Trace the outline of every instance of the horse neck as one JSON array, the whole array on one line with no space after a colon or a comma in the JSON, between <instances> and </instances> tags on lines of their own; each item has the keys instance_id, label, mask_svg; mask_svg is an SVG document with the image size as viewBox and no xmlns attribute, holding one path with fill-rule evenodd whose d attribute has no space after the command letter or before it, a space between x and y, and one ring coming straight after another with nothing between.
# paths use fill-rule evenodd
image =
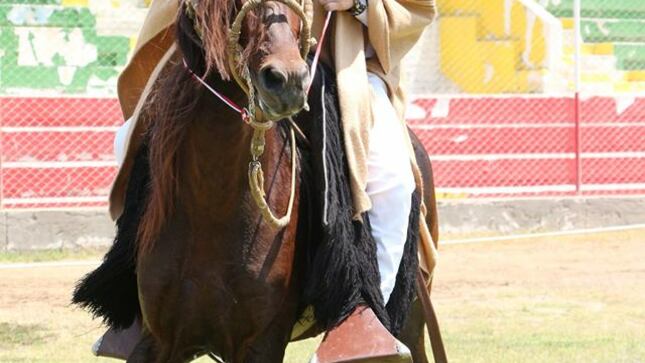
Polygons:
<instances>
[{"instance_id":1,"label":"horse neck","mask_svg":"<svg viewBox=\"0 0 645 363\"><path fill-rule=\"evenodd\" d=\"M183 166L180 175L185 175L185 179L180 184L188 186L179 192L184 201L196 206L195 210L203 211L221 223L240 217L255 219L259 214L257 208L244 208L241 212L240 207L251 203L247 171L250 160L250 146L254 130L240 119L240 115L234 112L213 95L206 93L195 111L195 120L192 124L179 161ZM285 174L279 171L289 164L278 161L283 150L284 141L277 130L273 129L266 132L266 146L262 161L267 180L275 180L276 173ZM239 104L244 104L246 98L240 89L228 85L226 94ZM278 189L287 189L288 185L278 185Z\"/></svg>"}]
</instances>

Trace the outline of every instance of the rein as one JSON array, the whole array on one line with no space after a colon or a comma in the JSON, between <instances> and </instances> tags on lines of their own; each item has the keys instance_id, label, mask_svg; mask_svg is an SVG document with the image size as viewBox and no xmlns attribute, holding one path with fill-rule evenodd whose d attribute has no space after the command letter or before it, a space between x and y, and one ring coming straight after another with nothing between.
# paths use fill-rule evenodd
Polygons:
<instances>
[{"instance_id":1,"label":"rein","mask_svg":"<svg viewBox=\"0 0 645 363\"><path fill-rule=\"evenodd\" d=\"M229 30L227 51L228 51L229 68L239 86L248 96L248 107L241 107L227 97L214 89L200 77L195 74L188 66L184 58L183 62L184 66L193 78L224 103L241 116L242 121L254 130L250 148L251 158L248 169L249 184L252 197L266 222L276 229L281 229L289 225L295 199L297 159L295 130L302 134L290 117L291 165L291 188L287 211L283 217L279 218L275 216L267 202L264 187L264 175L260 159L264 152L266 143L265 138L266 132L272 128L276 122L271 120L264 120L263 114L256 108L257 104L255 96L255 92L247 65L241 66L241 74L238 70L238 64L242 50L239 44L242 22L248 12L268 1L276 1L285 4L297 14L301 19L300 49L302 58L306 58L312 45L316 43L315 39L311 38L311 21L313 6L311 0L303 0L302 6L294 0L248 0L243 5ZM309 94L319 60L328 26L331 20L332 13L328 11L320 39L317 46L311 68L311 82L306 94ZM194 13L191 2L186 1L189 13Z\"/></svg>"}]
</instances>

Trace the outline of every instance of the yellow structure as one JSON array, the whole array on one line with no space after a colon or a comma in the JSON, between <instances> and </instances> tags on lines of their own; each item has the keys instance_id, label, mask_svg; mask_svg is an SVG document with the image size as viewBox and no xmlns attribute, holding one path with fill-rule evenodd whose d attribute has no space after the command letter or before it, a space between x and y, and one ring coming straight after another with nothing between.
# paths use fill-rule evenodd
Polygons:
<instances>
[{"instance_id":1,"label":"yellow structure","mask_svg":"<svg viewBox=\"0 0 645 363\"><path fill-rule=\"evenodd\" d=\"M62 0L61 5L67 7L88 7L88 0Z\"/></svg>"},{"instance_id":2,"label":"yellow structure","mask_svg":"<svg viewBox=\"0 0 645 363\"><path fill-rule=\"evenodd\" d=\"M438 0L439 20L441 69L446 76L465 92L472 93L516 93L541 91L543 76L547 73L546 64L546 45L544 25L540 19L525 8L519 0Z\"/></svg>"}]
</instances>

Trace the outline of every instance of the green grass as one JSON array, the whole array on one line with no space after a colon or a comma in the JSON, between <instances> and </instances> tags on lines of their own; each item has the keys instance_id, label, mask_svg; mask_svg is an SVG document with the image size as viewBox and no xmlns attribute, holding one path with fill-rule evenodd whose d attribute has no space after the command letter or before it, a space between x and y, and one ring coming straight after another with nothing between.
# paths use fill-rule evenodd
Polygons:
<instances>
[{"instance_id":1,"label":"green grass","mask_svg":"<svg viewBox=\"0 0 645 363\"><path fill-rule=\"evenodd\" d=\"M73 250L49 250L27 251L20 251L0 252L0 263L18 263L41 262L45 262L69 260L74 260L101 259L106 250L105 248L83 248L85 249Z\"/></svg>"},{"instance_id":2,"label":"green grass","mask_svg":"<svg viewBox=\"0 0 645 363\"><path fill-rule=\"evenodd\" d=\"M10 350L20 346L35 346L44 344L48 336L46 329L42 326L37 324L29 324L25 325L17 324L12 324L4 322L0 322L0 350Z\"/></svg>"},{"instance_id":3,"label":"green grass","mask_svg":"<svg viewBox=\"0 0 645 363\"><path fill-rule=\"evenodd\" d=\"M531 363L552 362L583 363L645 362L645 270L642 266L642 257L645 250L644 230L539 239L517 242L446 246L442 247L433 296L451 362ZM75 281L92 267L0 271L0 363L113 363L117 361L93 357L89 349L95 340L104 331L99 322L91 320L89 314L69 306L69 299ZM284 362L292 363L307 362L319 342L315 339L289 345ZM206 358L200 358L199 363L211 362Z\"/></svg>"},{"instance_id":4,"label":"green grass","mask_svg":"<svg viewBox=\"0 0 645 363\"><path fill-rule=\"evenodd\" d=\"M617 303L606 297L595 297L575 292L565 293L551 293L547 291L503 291L498 295L460 301L436 301L447 349L452 362L536 363L540 362L645 362L645 332L642 328L645 324L645 314L640 305L632 304L628 301ZM68 310L57 317L52 316L45 326L35 325L14 326L11 331L0 336L0 362L25 363L29 362L58 363L88 362L107 363L116 361L93 357L89 351L91 344L102 331L97 322L91 322L85 312ZM289 345L284 362L307 362L319 342L317 338ZM10 349L6 349L7 335L16 334L9 341ZM211 362L205 356L198 363ZM0 331L6 329L7 324L0 324ZM69 323L69 329L61 326Z\"/></svg>"},{"instance_id":5,"label":"green grass","mask_svg":"<svg viewBox=\"0 0 645 363\"><path fill-rule=\"evenodd\" d=\"M486 306L481 302L474 301L447 309L439 312L443 322L446 345L453 362L608 362L645 362L645 333L642 329L643 320L634 320L634 316L640 308L636 306L607 306L600 302L582 298L578 300L572 297L546 295L541 297L528 295L535 292L526 291L526 294L513 294L513 296L497 296L493 300L498 302L498 307Z\"/></svg>"}]
</instances>

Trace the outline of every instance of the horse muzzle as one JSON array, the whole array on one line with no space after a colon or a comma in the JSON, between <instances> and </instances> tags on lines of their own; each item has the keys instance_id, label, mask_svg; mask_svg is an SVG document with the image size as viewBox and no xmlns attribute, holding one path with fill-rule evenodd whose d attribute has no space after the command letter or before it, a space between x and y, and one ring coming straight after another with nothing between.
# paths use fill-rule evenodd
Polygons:
<instances>
[{"instance_id":1,"label":"horse muzzle","mask_svg":"<svg viewBox=\"0 0 645 363\"><path fill-rule=\"evenodd\" d=\"M307 94L310 78L308 67L305 62L298 62L290 67L285 66L282 62L272 62L264 65L261 69L257 76L256 88L258 92L258 101L263 112L272 120L276 120L288 117L297 114L306 106Z\"/></svg>"}]
</instances>

